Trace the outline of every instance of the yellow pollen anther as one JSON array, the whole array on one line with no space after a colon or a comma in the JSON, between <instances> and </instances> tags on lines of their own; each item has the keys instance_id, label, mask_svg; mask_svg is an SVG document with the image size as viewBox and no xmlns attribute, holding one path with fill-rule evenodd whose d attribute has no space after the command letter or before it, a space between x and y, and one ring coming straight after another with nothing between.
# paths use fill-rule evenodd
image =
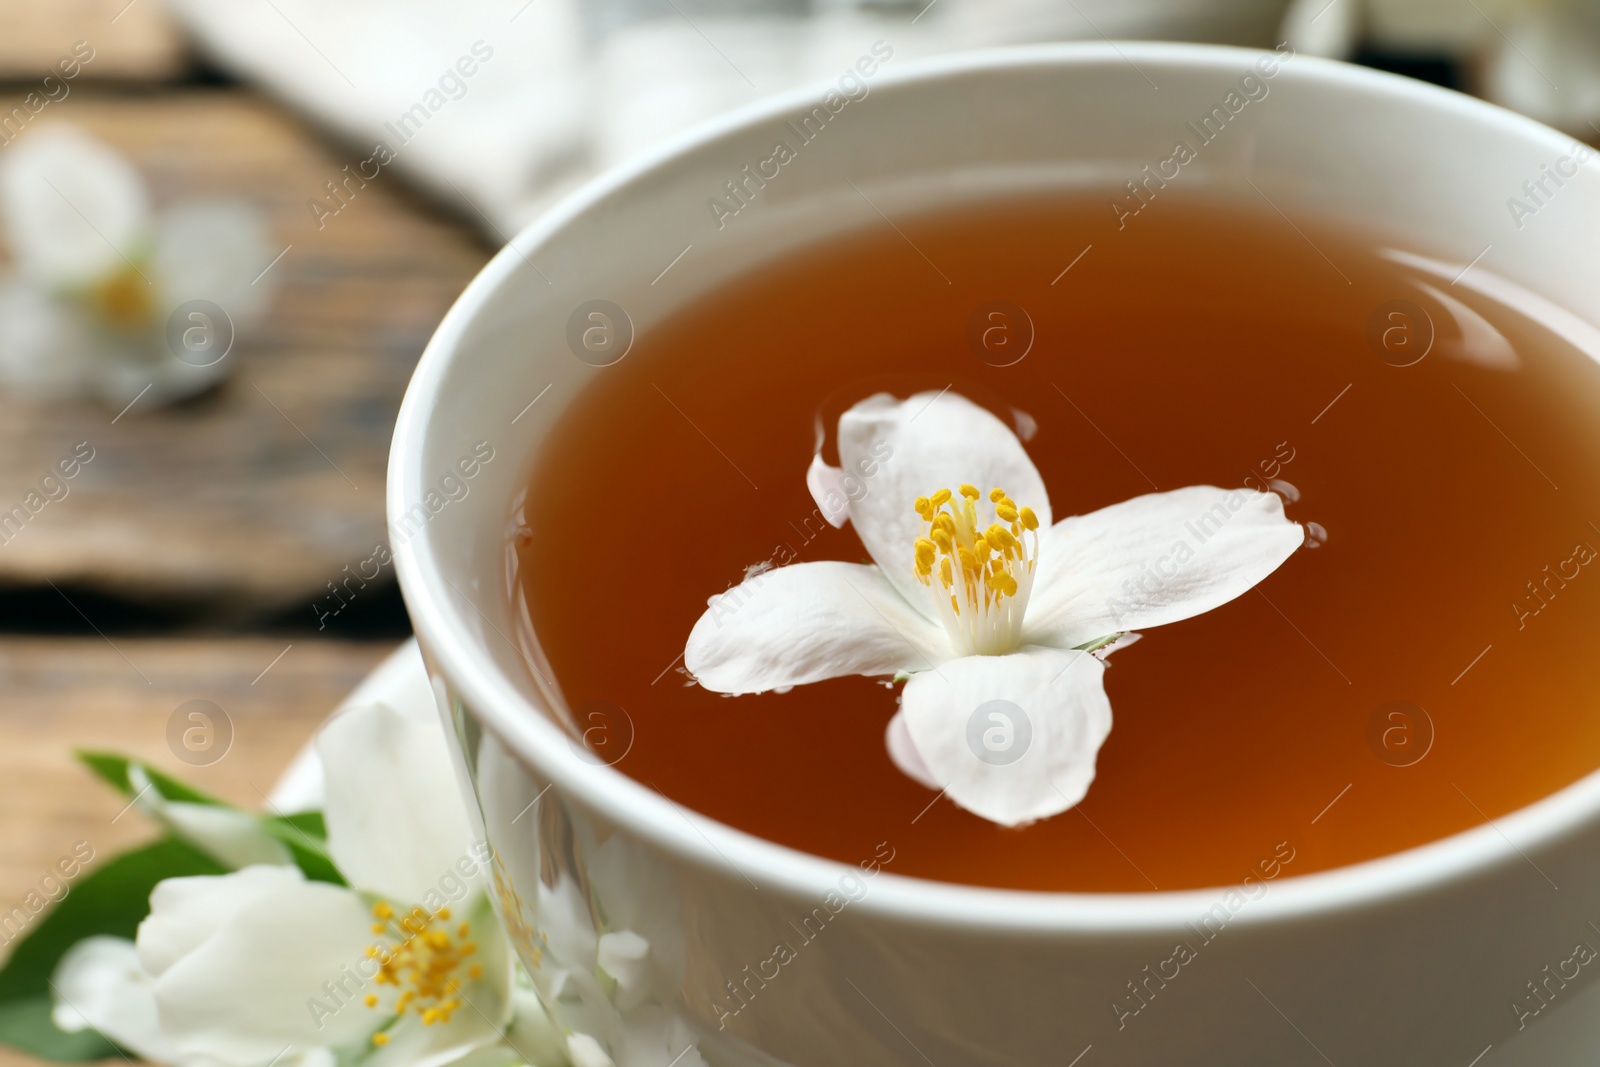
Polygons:
<instances>
[{"instance_id":1,"label":"yellow pollen anther","mask_svg":"<svg viewBox=\"0 0 1600 1067\"><path fill-rule=\"evenodd\" d=\"M365 1005L370 1008L376 1007L379 999L376 994L367 994L364 998Z\"/></svg>"},{"instance_id":2,"label":"yellow pollen anther","mask_svg":"<svg viewBox=\"0 0 1600 1067\"><path fill-rule=\"evenodd\" d=\"M392 918L394 914L393 908L388 903L380 901L373 907L372 912L373 916L378 919L385 920Z\"/></svg>"},{"instance_id":3,"label":"yellow pollen anther","mask_svg":"<svg viewBox=\"0 0 1600 1067\"><path fill-rule=\"evenodd\" d=\"M1011 550L1020 548L1020 541L1006 529L998 524L992 524L985 530L984 535L985 540L996 546L998 550Z\"/></svg>"},{"instance_id":4,"label":"yellow pollen anther","mask_svg":"<svg viewBox=\"0 0 1600 1067\"><path fill-rule=\"evenodd\" d=\"M141 329L150 325L154 311L154 291L149 280L144 277L133 264L129 264L98 281L89 289L86 295L89 306L104 322L119 330L130 331Z\"/></svg>"},{"instance_id":5,"label":"yellow pollen anther","mask_svg":"<svg viewBox=\"0 0 1600 1067\"><path fill-rule=\"evenodd\" d=\"M941 586L935 604L953 641L968 654L1001 654L1017 647L1021 634L1021 623L1034 573L1038 543L1038 517L1031 509L1019 506L998 486L984 494L972 483L960 483L957 495L945 487L915 501L915 510L927 527L914 541L912 565L918 581L931 588L935 570Z\"/></svg>"},{"instance_id":6,"label":"yellow pollen anther","mask_svg":"<svg viewBox=\"0 0 1600 1067\"><path fill-rule=\"evenodd\" d=\"M378 971L373 976L374 983L400 988L392 1010L402 1015L414 1002L424 1024L446 1023L462 1003L455 995L460 986L459 974L465 967L473 978L482 973L475 965L468 969L462 960L476 950L466 939L470 932L470 923L460 923L453 934L443 923L452 916L448 907L431 912L419 907L407 913L398 923L403 933L383 924L374 924L374 932L404 938L368 947L367 956L378 961ZM380 902L373 910L374 916L395 914L388 904ZM378 1007L377 995L369 995L364 999L368 1007Z\"/></svg>"},{"instance_id":7,"label":"yellow pollen anther","mask_svg":"<svg viewBox=\"0 0 1600 1067\"><path fill-rule=\"evenodd\" d=\"M372 1035L371 1041L373 1045L381 1047L388 1044L390 1039L387 1033L380 1032Z\"/></svg>"}]
</instances>

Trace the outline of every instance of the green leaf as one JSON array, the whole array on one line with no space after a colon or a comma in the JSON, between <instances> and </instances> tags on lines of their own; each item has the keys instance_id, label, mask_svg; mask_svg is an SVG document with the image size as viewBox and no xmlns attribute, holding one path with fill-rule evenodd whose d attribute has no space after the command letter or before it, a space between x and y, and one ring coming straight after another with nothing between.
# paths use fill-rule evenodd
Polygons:
<instances>
[{"instance_id":1,"label":"green leaf","mask_svg":"<svg viewBox=\"0 0 1600 1067\"><path fill-rule=\"evenodd\" d=\"M325 831L321 813L312 812L285 816L262 817L260 821L262 827L288 849L296 864L308 879L344 886L348 884L334 863L326 847Z\"/></svg>"},{"instance_id":2,"label":"green leaf","mask_svg":"<svg viewBox=\"0 0 1600 1067\"><path fill-rule=\"evenodd\" d=\"M272 820L294 828L316 840L326 842L327 834L323 813L319 811L308 811L274 816Z\"/></svg>"},{"instance_id":3,"label":"green leaf","mask_svg":"<svg viewBox=\"0 0 1600 1067\"><path fill-rule=\"evenodd\" d=\"M136 792L129 777L128 768L136 764L142 769L158 793L167 800L215 806L233 807L223 800L211 796L151 767L144 762L114 753L79 750L75 755L97 775L125 796L132 797Z\"/></svg>"},{"instance_id":4,"label":"green leaf","mask_svg":"<svg viewBox=\"0 0 1600 1067\"><path fill-rule=\"evenodd\" d=\"M92 1029L69 1033L59 1030L51 1018L52 1002L48 996L23 999L0 1004L0 1041L44 1059L64 1063L91 1062L116 1056L120 1051L116 1045Z\"/></svg>"},{"instance_id":5,"label":"green leaf","mask_svg":"<svg viewBox=\"0 0 1600 1067\"><path fill-rule=\"evenodd\" d=\"M205 854L172 836L114 858L80 876L51 911L22 928L28 931L15 945L0 975L0 1041L52 1060L71 1062L103 1058L117 1050L102 1038L57 1031L49 1017L51 998L50 980L59 961L72 945L89 936L104 935L132 938L149 909L148 898L156 883L171 877L224 874L227 869Z\"/></svg>"}]
</instances>

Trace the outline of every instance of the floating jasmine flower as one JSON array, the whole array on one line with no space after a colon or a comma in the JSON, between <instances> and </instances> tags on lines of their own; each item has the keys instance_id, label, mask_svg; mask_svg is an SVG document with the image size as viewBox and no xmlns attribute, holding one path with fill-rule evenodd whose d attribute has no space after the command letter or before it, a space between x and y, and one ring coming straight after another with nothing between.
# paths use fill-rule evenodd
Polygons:
<instances>
[{"instance_id":1,"label":"floating jasmine flower","mask_svg":"<svg viewBox=\"0 0 1600 1067\"><path fill-rule=\"evenodd\" d=\"M43 128L0 157L0 221L11 256L13 273L0 279L0 386L35 400L92 397L120 407L142 393L146 404L175 400L207 389L227 374L233 362L225 358L235 332L260 318L271 292L271 277L257 279L273 256L259 215L243 204L196 201L153 216L139 173L112 149L69 126Z\"/></svg>"},{"instance_id":2,"label":"floating jasmine flower","mask_svg":"<svg viewBox=\"0 0 1600 1067\"><path fill-rule=\"evenodd\" d=\"M991 822L1014 826L1059 813L1081 801L1093 779L1096 755L1111 727L1111 708L1103 687L1104 657L1140 630L1200 615L1245 593L1279 566L1304 540L1275 493L1199 486L1148 495L1054 523L1044 482L1017 437L993 414L947 391L899 401L882 393L853 406L838 422L839 469L815 461L807 479L824 512L853 524L874 563L806 562L769 570L712 599L686 641L685 664L702 687L728 694L765 692L851 674L902 676L907 682L886 737L890 754L902 770Z\"/></svg>"}]
</instances>

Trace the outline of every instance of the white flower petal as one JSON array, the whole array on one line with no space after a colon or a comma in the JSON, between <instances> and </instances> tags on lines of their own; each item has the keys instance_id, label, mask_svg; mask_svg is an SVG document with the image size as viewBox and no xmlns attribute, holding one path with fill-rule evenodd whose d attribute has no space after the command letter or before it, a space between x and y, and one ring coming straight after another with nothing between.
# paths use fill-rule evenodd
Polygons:
<instances>
[{"instance_id":1,"label":"white flower petal","mask_svg":"<svg viewBox=\"0 0 1600 1067\"><path fill-rule=\"evenodd\" d=\"M416 1012L408 1012L386 1031L389 1043L375 1049L362 1060L363 1067L441 1067L468 1057L492 1044L499 1036L499 1030L470 1006L472 994L469 988L462 991L470 1002L446 1022L425 1026Z\"/></svg>"},{"instance_id":2,"label":"white flower petal","mask_svg":"<svg viewBox=\"0 0 1600 1067\"><path fill-rule=\"evenodd\" d=\"M685 665L701 685L712 691L737 694L759 692L853 674L874 675L929 668L951 654L945 632L907 604L878 567L832 561L792 564L758 574L714 599L693 628L685 647ZM925 596L927 591L913 581L913 587Z\"/></svg>"},{"instance_id":3,"label":"white flower petal","mask_svg":"<svg viewBox=\"0 0 1600 1067\"><path fill-rule=\"evenodd\" d=\"M297 867L257 866L220 876L198 876L166 879L157 884L150 897L150 913L140 924L136 939L143 968L157 978L226 924L239 910L261 900L272 899L305 881Z\"/></svg>"},{"instance_id":4,"label":"white flower petal","mask_svg":"<svg viewBox=\"0 0 1600 1067\"><path fill-rule=\"evenodd\" d=\"M860 479L861 488L849 502L850 516L865 547L903 596L918 610L931 614L930 592L913 575L913 544L926 528L914 509L915 498L968 482L986 493L994 487L1004 488L1019 505L1032 507L1043 526L1051 522L1049 498L1041 477L1015 434L996 416L956 393L920 393L903 402L882 393L854 405L840 417L838 443L843 477Z\"/></svg>"},{"instance_id":5,"label":"white flower petal","mask_svg":"<svg viewBox=\"0 0 1600 1067\"><path fill-rule=\"evenodd\" d=\"M890 721L886 729L886 746L892 761L907 776L931 789L942 790L944 786L933 774L917 750L909 732L903 712L897 712Z\"/></svg>"},{"instance_id":6,"label":"white flower petal","mask_svg":"<svg viewBox=\"0 0 1600 1067\"><path fill-rule=\"evenodd\" d=\"M649 961L655 970L656 993L665 1000L675 996L681 983L686 954L683 916L676 877L657 857L624 834L615 832L591 854L587 867L588 879L601 921L606 929L632 931L649 943Z\"/></svg>"},{"instance_id":7,"label":"white flower petal","mask_svg":"<svg viewBox=\"0 0 1600 1067\"><path fill-rule=\"evenodd\" d=\"M559 1048L554 1054L539 1058L533 1058L505 1044L493 1043L475 1048L457 1059L450 1061L448 1067L525 1067L530 1064L538 1066L546 1062L561 1062Z\"/></svg>"},{"instance_id":8,"label":"white flower petal","mask_svg":"<svg viewBox=\"0 0 1600 1067\"><path fill-rule=\"evenodd\" d=\"M506 1031L505 1038L507 1046L516 1053L521 1063L537 1065L558 1062L565 1042L535 991L514 985L511 991L512 1020Z\"/></svg>"},{"instance_id":9,"label":"white flower petal","mask_svg":"<svg viewBox=\"0 0 1600 1067\"><path fill-rule=\"evenodd\" d=\"M656 1004L651 1004L634 1011L624 1013L619 1017L611 1043L612 1055L618 1067L656 1067L669 1064L673 1067L708 1067L696 1044L697 1038L677 1012Z\"/></svg>"},{"instance_id":10,"label":"white flower petal","mask_svg":"<svg viewBox=\"0 0 1600 1067\"><path fill-rule=\"evenodd\" d=\"M566 967L588 973L596 966L597 938L590 912L589 902L578 883L570 874L561 873L553 886L539 882L536 919L545 943L546 956L553 966L541 968L532 975L536 982Z\"/></svg>"},{"instance_id":11,"label":"white flower petal","mask_svg":"<svg viewBox=\"0 0 1600 1067\"><path fill-rule=\"evenodd\" d=\"M1024 640L1067 649L1117 632L1146 629L1203 614L1243 594L1276 570L1304 541L1303 529L1286 518L1278 495L1252 490L1194 486L1169 492L1143 495L1086 515L1071 517L1041 533L1039 567L1024 622Z\"/></svg>"},{"instance_id":12,"label":"white flower petal","mask_svg":"<svg viewBox=\"0 0 1600 1067\"><path fill-rule=\"evenodd\" d=\"M60 125L37 130L25 141L0 156L0 219L21 271L51 284L79 285L108 272L125 269L127 260L137 260L148 232L149 214L143 183L134 167L109 147L74 128Z\"/></svg>"},{"instance_id":13,"label":"white flower petal","mask_svg":"<svg viewBox=\"0 0 1600 1067\"><path fill-rule=\"evenodd\" d=\"M912 677L905 686L901 707L911 739L930 771L954 802L991 822L1014 826L1059 813L1081 800L1094 776L1096 754L1111 729L1111 707L1102 685L1104 664L1089 653L1030 647L1006 655L965 657Z\"/></svg>"},{"instance_id":14,"label":"white flower petal","mask_svg":"<svg viewBox=\"0 0 1600 1067\"><path fill-rule=\"evenodd\" d=\"M568 1036L567 1050L574 1067L616 1067L615 1063L596 1039L585 1033L574 1033Z\"/></svg>"},{"instance_id":15,"label":"white flower petal","mask_svg":"<svg viewBox=\"0 0 1600 1067\"><path fill-rule=\"evenodd\" d=\"M140 965L137 950L133 941L115 937L95 936L77 942L61 958L51 979L55 997L53 1019L58 1027L69 1032L90 1028L144 1059L156 1063L173 1063L176 1053L161 1031L150 977Z\"/></svg>"},{"instance_id":16,"label":"white flower petal","mask_svg":"<svg viewBox=\"0 0 1600 1067\"><path fill-rule=\"evenodd\" d=\"M287 1047L301 1050L360 1041L375 1027L375 1015L359 1001L364 987L357 971L372 940L370 912L359 896L346 888L298 879L278 879L277 891L251 899L199 937L188 937L194 946L167 965L154 981L161 1026L183 1057L209 1057L232 1063L268 1062ZM210 886L187 885L181 894L162 894L163 882L152 896L152 915L140 929L140 955L148 967L148 927L157 922L166 932L192 918L196 909L176 911L183 903L197 904L213 918L227 907L204 896L233 898L249 872L298 872L291 868L252 868L227 876L175 880L190 883L210 882Z\"/></svg>"},{"instance_id":17,"label":"white flower petal","mask_svg":"<svg viewBox=\"0 0 1600 1067\"><path fill-rule=\"evenodd\" d=\"M597 946L597 962L604 971L617 982L617 999L620 1009L627 1011L643 1002L651 991L649 980L649 964L650 942L631 930L608 932L600 937Z\"/></svg>"},{"instance_id":18,"label":"white flower petal","mask_svg":"<svg viewBox=\"0 0 1600 1067\"><path fill-rule=\"evenodd\" d=\"M842 470L827 464L818 453L813 458L806 475L807 486L824 517L834 528L841 528L849 521L849 511L847 489Z\"/></svg>"},{"instance_id":19,"label":"white flower petal","mask_svg":"<svg viewBox=\"0 0 1600 1067\"><path fill-rule=\"evenodd\" d=\"M78 306L50 294L40 284L13 279L0 283L0 385L31 400L59 400L95 394L102 367L120 357L115 347Z\"/></svg>"},{"instance_id":20,"label":"white flower petal","mask_svg":"<svg viewBox=\"0 0 1600 1067\"><path fill-rule=\"evenodd\" d=\"M531 1059L508 1045L492 1043L474 1049L462 1056L449 1062L448 1067L526 1067L530 1064L539 1065L542 1061L538 1059ZM558 1051L554 1062L561 1062Z\"/></svg>"},{"instance_id":21,"label":"white flower petal","mask_svg":"<svg viewBox=\"0 0 1600 1067\"><path fill-rule=\"evenodd\" d=\"M198 299L213 301L225 310L237 330L257 322L273 289L276 273L260 276L273 257L268 231L260 213L246 204L228 201L210 201L185 204L166 213L158 223L150 273L162 291L161 322L176 306Z\"/></svg>"},{"instance_id":22,"label":"white flower petal","mask_svg":"<svg viewBox=\"0 0 1600 1067\"><path fill-rule=\"evenodd\" d=\"M128 338L114 348L107 349L116 357L103 363L98 372L96 391L102 401L113 408L120 408L142 393L141 406L163 404L202 393L227 376L235 365L230 358L205 366L195 366L184 362L169 352L164 338L153 333L139 338Z\"/></svg>"},{"instance_id":23,"label":"white flower petal","mask_svg":"<svg viewBox=\"0 0 1600 1067\"><path fill-rule=\"evenodd\" d=\"M263 829L255 816L244 811L212 805L166 802L156 818L179 836L212 856L224 865L235 869L262 864L284 865L293 863L291 853L281 842Z\"/></svg>"},{"instance_id":24,"label":"white flower petal","mask_svg":"<svg viewBox=\"0 0 1600 1067\"><path fill-rule=\"evenodd\" d=\"M128 779L136 794L135 803L141 813L169 829L179 837L210 855L226 866L236 869L257 865L285 865L293 862L290 852L280 841L265 830L256 816L241 810L222 806L168 801L152 785L143 767L134 764L129 766Z\"/></svg>"},{"instance_id":25,"label":"white flower petal","mask_svg":"<svg viewBox=\"0 0 1600 1067\"><path fill-rule=\"evenodd\" d=\"M397 905L419 904L468 855L472 840L464 803L431 689L421 691L409 699L402 697L348 708L323 727L316 745L326 773L325 815L330 854L350 884L386 896Z\"/></svg>"},{"instance_id":26,"label":"white flower petal","mask_svg":"<svg viewBox=\"0 0 1600 1067\"><path fill-rule=\"evenodd\" d=\"M374 702L385 697L405 702L420 714L430 707L437 708L443 705L442 679L431 677L415 637L401 643L337 705L336 714L346 707ZM322 810L323 772L320 761L315 756L313 747L310 756L311 766L302 772L315 787L301 791L303 807L284 810ZM428 690L437 682L442 688L430 698ZM278 797L275 791L274 804L282 808Z\"/></svg>"}]
</instances>

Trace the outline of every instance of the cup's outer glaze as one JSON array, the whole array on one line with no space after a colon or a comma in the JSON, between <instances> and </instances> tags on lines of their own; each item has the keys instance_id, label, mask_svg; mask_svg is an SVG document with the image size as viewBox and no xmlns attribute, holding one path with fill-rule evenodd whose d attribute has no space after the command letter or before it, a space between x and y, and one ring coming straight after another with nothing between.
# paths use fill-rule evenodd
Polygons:
<instances>
[{"instance_id":1,"label":"cup's outer glaze","mask_svg":"<svg viewBox=\"0 0 1600 1067\"><path fill-rule=\"evenodd\" d=\"M1168 181L1269 202L1288 218L1314 214L1387 235L1394 246L1436 260L1445 279L1478 258L1485 284L1514 284L1548 301L1544 317L1586 344L1600 305L1600 176L1577 176L1520 219L1507 202L1575 149L1565 136L1480 102L1402 79L1304 57L1182 45L1106 44L981 53L916 64L880 59L865 96L852 99L731 217L707 206L760 160L824 99L824 88L763 103L688 136L585 188L502 250L449 313L424 356L401 411L390 468L389 510L399 576L486 836L498 854L498 904L530 968L551 968L562 907L585 909L593 929L650 930L652 1000L674 1014L711 1064L888 1065L1461 1065L1590 1063L1600 1040L1591 964L1572 963L1600 937L1600 777L1593 776L1509 817L1435 844L1341 870L1216 891L1109 895L1019 893L928 883L894 874L895 825L883 827L883 849L857 868L798 854L687 811L573 746L576 727L524 626L507 575L507 540L531 456L569 400L607 366L568 347L569 319L590 300L611 301L638 332L735 273L830 233L1024 188L1079 187L1122 196L1215 106L1231 111L1226 126ZM467 495L440 493L441 480L471 454L480 461ZM1233 114L1228 99L1251 73L1267 90ZM650 283L681 254L668 285Z\"/></svg>"}]
</instances>

